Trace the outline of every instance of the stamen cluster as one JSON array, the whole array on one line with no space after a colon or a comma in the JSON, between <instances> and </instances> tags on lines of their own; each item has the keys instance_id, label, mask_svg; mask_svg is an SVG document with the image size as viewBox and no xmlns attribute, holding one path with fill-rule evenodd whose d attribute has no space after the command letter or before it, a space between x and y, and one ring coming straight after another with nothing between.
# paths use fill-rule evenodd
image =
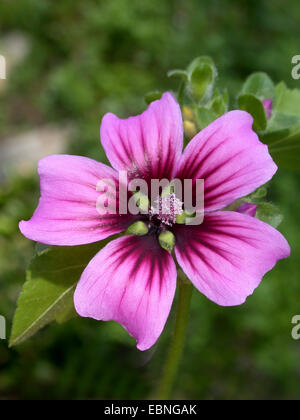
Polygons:
<instances>
[{"instance_id":1,"label":"stamen cluster","mask_svg":"<svg viewBox=\"0 0 300 420\"><path fill-rule=\"evenodd\" d=\"M155 202L155 206L151 206L149 213L150 219L151 221L154 216L159 220L165 225L172 226L176 221L177 215L181 215L183 212L183 208L182 210L183 203L178 199L174 193L172 193L165 196L160 196Z\"/></svg>"}]
</instances>

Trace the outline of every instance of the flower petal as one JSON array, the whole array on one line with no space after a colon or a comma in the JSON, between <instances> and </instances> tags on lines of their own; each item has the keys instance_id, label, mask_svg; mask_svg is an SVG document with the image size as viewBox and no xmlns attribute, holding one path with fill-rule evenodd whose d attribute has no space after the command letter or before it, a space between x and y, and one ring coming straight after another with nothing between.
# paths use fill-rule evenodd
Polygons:
<instances>
[{"instance_id":1,"label":"flower petal","mask_svg":"<svg viewBox=\"0 0 300 420\"><path fill-rule=\"evenodd\" d=\"M259 220L249 216L235 212L222 211L206 215L203 224L199 226L190 226L176 225L176 245L175 250L178 263L195 286L202 293L217 304L224 306L232 306L242 304L248 296L252 294L254 290L259 284L264 274L273 268L277 260L288 257L290 253L290 248L285 238L274 228Z\"/></svg>"},{"instance_id":2,"label":"flower petal","mask_svg":"<svg viewBox=\"0 0 300 420\"><path fill-rule=\"evenodd\" d=\"M147 236L142 237L130 236L122 237L111 242L97 254L84 271L74 295L75 308L79 315L105 321L113 320L120 323L137 341L138 350L146 350L154 344L160 335L163 329L170 311L176 288L176 266L170 254L162 249L154 236Z\"/></svg>"},{"instance_id":3,"label":"flower petal","mask_svg":"<svg viewBox=\"0 0 300 420\"><path fill-rule=\"evenodd\" d=\"M183 179L204 179L204 192L205 210L208 211L221 209L233 202L238 198L243 197L271 179L277 168L270 155L267 146L260 142L256 134L252 129L253 118L245 111L231 111L216 120L194 137L185 150L177 177Z\"/></svg>"},{"instance_id":4,"label":"flower petal","mask_svg":"<svg viewBox=\"0 0 300 420\"><path fill-rule=\"evenodd\" d=\"M52 245L80 245L99 241L124 230L133 220L133 216L120 216L116 214L100 215L96 207L97 201L101 194L97 189L98 180L111 179L115 181L118 188L118 175L114 170L103 164L84 157L64 155L53 155L42 159L39 163L39 173L41 181L41 197L37 208L32 218L28 221L22 221L19 226L23 235L35 241ZM116 196L109 201L115 203L117 209Z\"/></svg>"},{"instance_id":5,"label":"flower petal","mask_svg":"<svg viewBox=\"0 0 300 420\"><path fill-rule=\"evenodd\" d=\"M104 116L102 122L100 132L102 144L110 162L115 169L128 171L130 179L139 178L148 180L153 179L172 178L176 164L181 155L183 144L183 126L180 108L178 104L170 93L165 93L162 98L151 103L147 110L140 115L126 119L120 119L113 114L109 113Z\"/></svg>"}]
</instances>

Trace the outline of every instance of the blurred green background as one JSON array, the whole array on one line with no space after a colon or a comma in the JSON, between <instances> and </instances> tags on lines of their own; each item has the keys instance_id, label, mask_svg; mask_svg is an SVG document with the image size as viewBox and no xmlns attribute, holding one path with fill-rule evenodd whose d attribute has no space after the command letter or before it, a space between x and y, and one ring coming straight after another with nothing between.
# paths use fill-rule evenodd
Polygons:
<instances>
[{"instance_id":1,"label":"blurred green background","mask_svg":"<svg viewBox=\"0 0 300 420\"><path fill-rule=\"evenodd\" d=\"M167 78L166 73L171 68L183 68L197 55L211 55L219 68L219 83L235 94L248 74L256 70L267 71L276 83L283 79L289 87L300 87L300 82L291 79L291 57L300 53L300 10L298 0L212 0L208 2L196 0L108 0L59 0L0 0L0 54L7 56L7 80L0 81L0 314L7 317L9 332L18 294L25 279L25 269L34 251L34 244L22 237L18 230L18 220L30 218L37 203L39 193L36 163L38 158L48 154L66 152L88 156L105 162L105 157L99 142L99 126L102 115L110 110L124 117L140 112L145 106L142 98L148 91L176 89L176 81ZM270 186L268 198L280 207L285 217L280 229L288 239L292 249L291 259L280 262L242 307L220 308L195 291L194 293L184 357L174 391L173 398L210 399L300 399L300 342L291 339L292 317L300 312L299 173L279 170ZM59 399L108 398L137 399L150 397L160 378L174 322L174 312L156 348L141 354L135 349L134 342L118 325L77 318L63 325L52 324L27 342L10 350L6 341L0 340L0 399Z\"/></svg>"}]
</instances>

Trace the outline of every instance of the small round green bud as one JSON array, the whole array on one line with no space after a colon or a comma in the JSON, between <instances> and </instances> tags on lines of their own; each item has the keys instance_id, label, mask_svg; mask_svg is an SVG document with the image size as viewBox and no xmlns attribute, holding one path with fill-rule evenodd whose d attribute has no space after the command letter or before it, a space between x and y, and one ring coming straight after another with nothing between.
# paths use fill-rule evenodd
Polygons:
<instances>
[{"instance_id":1,"label":"small round green bud","mask_svg":"<svg viewBox=\"0 0 300 420\"><path fill-rule=\"evenodd\" d=\"M186 220L186 215L183 211L182 214L178 214L176 217L176 223L179 224L185 224Z\"/></svg>"},{"instance_id":2,"label":"small round green bud","mask_svg":"<svg viewBox=\"0 0 300 420\"><path fill-rule=\"evenodd\" d=\"M148 229L147 225L143 222L142 221L138 221L136 222L135 222L128 227L125 233L125 234L130 235L143 236L147 234L148 233Z\"/></svg>"},{"instance_id":3,"label":"small round green bud","mask_svg":"<svg viewBox=\"0 0 300 420\"><path fill-rule=\"evenodd\" d=\"M161 247L169 252L172 252L174 248L175 244L176 241L175 236L171 231L163 231L159 236L159 242Z\"/></svg>"},{"instance_id":4,"label":"small round green bud","mask_svg":"<svg viewBox=\"0 0 300 420\"><path fill-rule=\"evenodd\" d=\"M195 217L196 215L194 211L190 211L186 210L182 212L182 214L177 215L176 218L176 223L181 224L186 224L186 219L189 218Z\"/></svg>"}]
</instances>

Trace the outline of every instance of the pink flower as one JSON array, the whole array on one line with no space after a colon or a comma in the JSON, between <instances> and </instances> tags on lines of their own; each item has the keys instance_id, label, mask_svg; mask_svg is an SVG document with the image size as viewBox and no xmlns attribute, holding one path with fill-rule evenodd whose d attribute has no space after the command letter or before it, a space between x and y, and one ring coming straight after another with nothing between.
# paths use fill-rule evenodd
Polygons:
<instances>
[{"instance_id":1,"label":"pink flower","mask_svg":"<svg viewBox=\"0 0 300 420\"><path fill-rule=\"evenodd\" d=\"M265 145L261 143L252 128L252 117L244 111L231 111L219 118L195 136L182 153L183 143L183 126L180 108L171 94L165 93L160 100L153 102L143 114L123 120L112 114L106 114L102 120L101 131L102 144L114 170L103 164L83 157L63 155L45 157L39 163L39 172L41 180L41 200L31 220L20 222L20 231L30 239L50 245L78 245L99 241L109 236L123 231L141 216L127 215L98 215L96 208L98 180L105 178L118 179L118 171L126 170L132 178L139 177L149 182L153 179L205 179L205 215L203 224L192 226L169 222L168 228L176 237L175 254L178 264L198 290L217 304L227 306L242 304L259 284L264 274L270 270L278 260L289 256L290 248L284 237L277 230L257 219L243 213L220 210L269 181L277 169ZM82 316L106 321L113 320L122 324L137 341L137 346L141 351L150 348L160 336L168 317L175 293L177 272L172 254L160 247L158 236L164 222L148 216L149 233L144 236L127 235L111 241L92 260L84 271L77 287L74 298L76 310Z\"/></svg>"}]
</instances>

